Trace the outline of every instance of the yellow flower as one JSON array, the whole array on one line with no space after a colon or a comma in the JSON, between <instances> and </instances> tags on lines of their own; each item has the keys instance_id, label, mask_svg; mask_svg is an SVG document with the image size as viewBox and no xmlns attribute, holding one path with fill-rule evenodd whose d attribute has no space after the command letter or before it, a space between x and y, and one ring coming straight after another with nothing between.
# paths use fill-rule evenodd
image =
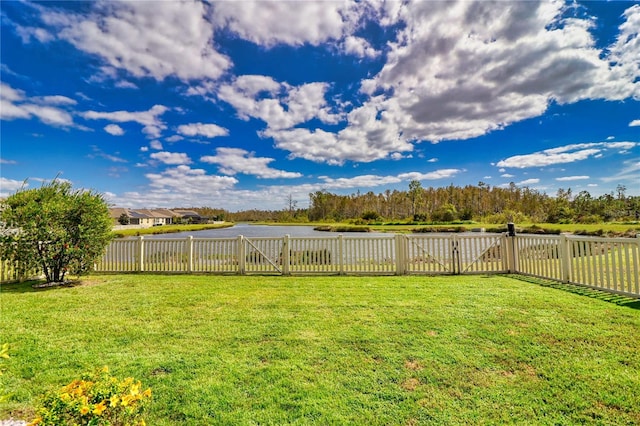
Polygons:
<instances>
[{"instance_id":1,"label":"yellow flower","mask_svg":"<svg viewBox=\"0 0 640 426\"><path fill-rule=\"evenodd\" d=\"M139 393L139 389L141 384L139 381L137 384L132 385L131 389L130 394L135 396L136 395Z\"/></svg>"},{"instance_id":2,"label":"yellow flower","mask_svg":"<svg viewBox=\"0 0 640 426\"><path fill-rule=\"evenodd\" d=\"M36 426L42 422L42 418L40 417L38 417L35 419L30 423L26 426Z\"/></svg>"},{"instance_id":3,"label":"yellow flower","mask_svg":"<svg viewBox=\"0 0 640 426\"><path fill-rule=\"evenodd\" d=\"M128 406L131 401L131 396L129 395L124 395L121 400L121 405L124 406Z\"/></svg>"},{"instance_id":4,"label":"yellow flower","mask_svg":"<svg viewBox=\"0 0 640 426\"><path fill-rule=\"evenodd\" d=\"M143 396L146 397L151 397L151 388L146 389L143 393Z\"/></svg>"},{"instance_id":5,"label":"yellow flower","mask_svg":"<svg viewBox=\"0 0 640 426\"><path fill-rule=\"evenodd\" d=\"M82 406L80 410L80 414L83 415L85 415L89 413L90 412L90 408L87 406Z\"/></svg>"},{"instance_id":6,"label":"yellow flower","mask_svg":"<svg viewBox=\"0 0 640 426\"><path fill-rule=\"evenodd\" d=\"M144 419L141 419L138 424L140 426L146 426L146 421L145 423Z\"/></svg>"},{"instance_id":7,"label":"yellow flower","mask_svg":"<svg viewBox=\"0 0 640 426\"><path fill-rule=\"evenodd\" d=\"M93 414L100 415L107 409L105 401L102 401L94 407Z\"/></svg>"},{"instance_id":8,"label":"yellow flower","mask_svg":"<svg viewBox=\"0 0 640 426\"><path fill-rule=\"evenodd\" d=\"M119 401L119 400L118 396L114 396L110 398L110 406L112 407L116 407Z\"/></svg>"}]
</instances>

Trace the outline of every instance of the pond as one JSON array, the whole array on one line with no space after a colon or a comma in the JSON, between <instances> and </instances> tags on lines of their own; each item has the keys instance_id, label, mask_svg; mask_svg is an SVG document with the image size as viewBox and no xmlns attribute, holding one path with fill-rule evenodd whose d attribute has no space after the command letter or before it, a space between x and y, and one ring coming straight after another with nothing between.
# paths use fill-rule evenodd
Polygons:
<instances>
[{"instance_id":1,"label":"pond","mask_svg":"<svg viewBox=\"0 0 640 426\"><path fill-rule=\"evenodd\" d=\"M238 223L232 227L199 231L194 231L144 236L146 238L185 238L190 235L196 238L234 238L240 235L251 238L262 237L282 237L288 234L292 237L326 237L339 235L339 233L320 231L316 231L313 226L294 226L272 225L256 225L245 223ZM343 235L349 235L365 237L369 236L371 237L384 235L388 236L395 235L391 233L365 232L349 233L343 233Z\"/></svg>"}]
</instances>

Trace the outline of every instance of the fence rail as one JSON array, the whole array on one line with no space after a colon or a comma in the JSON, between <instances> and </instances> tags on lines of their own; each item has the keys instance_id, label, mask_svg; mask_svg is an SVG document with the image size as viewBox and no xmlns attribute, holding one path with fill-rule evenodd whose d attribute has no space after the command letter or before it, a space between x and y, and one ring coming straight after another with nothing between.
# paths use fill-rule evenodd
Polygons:
<instances>
[{"instance_id":1,"label":"fence rail","mask_svg":"<svg viewBox=\"0 0 640 426\"><path fill-rule=\"evenodd\" d=\"M418 275L516 273L591 287L634 297L640 297L640 235L636 238L600 238L562 235L558 236L534 235L481 234L477 235L398 235L366 237L336 235L327 237L273 237L249 238L242 236L235 238L139 238L114 240L108 247L103 257L94 267L97 272L133 272L304 275L322 274L383 275ZM18 268L1 261L0 282L17 278Z\"/></svg>"}]
</instances>

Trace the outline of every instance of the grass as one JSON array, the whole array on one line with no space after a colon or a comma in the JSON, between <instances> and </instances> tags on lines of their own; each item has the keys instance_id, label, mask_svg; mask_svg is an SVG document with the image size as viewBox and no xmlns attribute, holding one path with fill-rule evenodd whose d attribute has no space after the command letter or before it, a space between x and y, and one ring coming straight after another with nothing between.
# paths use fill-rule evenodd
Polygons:
<instances>
[{"instance_id":1,"label":"grass","mask_svg":"<svg viewBox=\"0 0 640 426\"><path fill-rule=\"evenodd\" d=\"M36 290L29 283L2 285L1 339L10 344L10 357L0 365L5 374L0 376L0 417L29 417L40 393L67 383L84 371L107 364L115 377L133 376L154 390L148 425L193 425L316 424L320 425L517 424L640 424L640 302L573 287L501 276L393 277L320 277L100 275L87 278L82 285Z\"/></svg>"},{"instance_id":2,"label":"grass","mask_svg":"<svg viewBox=\"0 0 640 426\"><path fill-rule=\"evenodd\" d=\"M235 224L231 222L226 222L221 224L195 224L173 225L165 225L146 228L122 229L112 232L116 238L121 238L131 236L152 235L183 232L225 228L233 226Z\"/></svg>"},{"instance_id":3,"label":"grass","mask_svg":"<svg viewBox=\"0 0 640 426\"><path fill-rule=\"evenodd\" d=\"M517 232L526 233L546 232L551 234L572 233L583 235L606 236L617 236L634 237L640 233L640 222L619 223L615 221L595 224L553 224L543 223L539 224L525 223L516 223ZM384 232L405 233L433 231L438 232L465 232L483 228L488 232L507 232L506 224L493 224L469 221L458 221L449 223L414 223L396 222L392 223L382 222L372 222L364 224L361 228L376 232ZM257 224L287 226L313 226L325 228L321 230L345 232L339 229L357 227L352 224L321 222L299 223L257 222Z\"/></svg>"}]
</instances>

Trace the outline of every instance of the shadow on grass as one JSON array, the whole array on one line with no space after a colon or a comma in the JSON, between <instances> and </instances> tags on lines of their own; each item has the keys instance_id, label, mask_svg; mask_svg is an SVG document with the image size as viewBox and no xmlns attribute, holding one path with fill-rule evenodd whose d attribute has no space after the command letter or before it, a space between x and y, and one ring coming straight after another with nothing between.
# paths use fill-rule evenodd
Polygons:
<instances>
[{"instance_id":1,"label":"shadow on grass","mask_svg":"<svg viewBox=\"0 0 640 426\"><path fill-rule=\"evenodd\" d=\"M640 310L640 299L637 299L623 295L615 294L604 291L578 285L547 280L539 278L514 274L506 275L506 276L515 279L539 285L544 287L548 287L592 298L615 304L621 306L633 309Z\"/></svg>"},{"instance_id":2,"label":"shadow on grass","mask_svg":"<svg viewBox=\"0 0 640 426\"><path fill-rule=\"evenodd\" d=\"M47 285L44 280L26 280L28 281L7 283L0 284L0 293L25 293L47 291L68 288L78 285L78 281L72 281L61 283L62 284Z\"/></svg>"}]
</instances>

